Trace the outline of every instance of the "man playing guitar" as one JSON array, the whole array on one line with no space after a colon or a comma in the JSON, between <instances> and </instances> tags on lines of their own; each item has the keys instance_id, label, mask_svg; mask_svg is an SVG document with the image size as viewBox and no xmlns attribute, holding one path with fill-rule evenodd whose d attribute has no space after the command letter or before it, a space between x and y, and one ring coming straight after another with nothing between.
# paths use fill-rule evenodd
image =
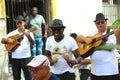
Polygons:
<instances>
[{"instance_id":1,"label":"man playing guitar","mask_svg":"<svg viewBox=\"0 0 120 80\"><path fill-rule=\"evenodd\" d=\"M24 18L22 16L18 16L15 20L17 28L17 29L7 34L8 35L4 38L2 38L1 43L5 44L6 45L8 44L12 46L12 43L14 46L14 44L17 40L18 45L19 44L16 49L15 49L12 51L11 52L12 57L11 61L12 67L13 76L13 80L21 80L21 69L23 70L25 78L25 80L32 80L31 74L30 71L27 66L26 66L29 61L30 61L31 53L30 49L30 45L33 45L34 43L34 38L33 33L26 29L25 30L24 24L25 26ZM15 39L17 34L17 38L15 41L14 37L15 37ZM19 40L18 38L19 36Z\"/></svg>"}]
</instances>

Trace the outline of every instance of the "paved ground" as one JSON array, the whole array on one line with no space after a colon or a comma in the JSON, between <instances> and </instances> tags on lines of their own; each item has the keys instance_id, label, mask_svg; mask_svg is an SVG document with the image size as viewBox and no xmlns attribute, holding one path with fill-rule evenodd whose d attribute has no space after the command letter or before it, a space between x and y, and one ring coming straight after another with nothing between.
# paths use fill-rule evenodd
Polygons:
<instances>
[{"instance_id":1,"label":"paved ground","mask_svg":"<svg viewBox=\"0 0 120 80\"><path fill-rule=\"evenodd\" d=\"M0 56L1 57L0 60L0 80L13 80L11 67L8 67L8 59L7 55L3 54L5 55ZM76 74L75 72L76 77L76 80L80 80L79 77L79 73L77 67L75 68ZM21 74L22 78L21 80L24 80L23 74ZM90 80L89 78L88 80ZM2 58L2 56L3 56L3 57Z\"/></svg>"},{"instance_id":2,"label":"paved ground","mask_svg":"<svg viewBox=\"0 0 120 80\"><path fill-rule=\"evenodd\" d=\"M13 80L13 78L11 68L9 69L11 70L7 69L6 70L2 72L2 74L0 78L0 80ZM22 78L21 80L24 80L23 75L24 74L21 74ZM9 71L10 71L10 72L9 73Z\"/></svg>"},{"instance_id":3,"label":"paved ground","mask_svg":"<svg viewBox=\"0 0 120 80\"><path fill-rule=\"evenodd\" d=\"M6 73L2 74L2 76L0 80L13 80L12 76L12 72L11 67L10 68L6 68ZM76 80L81 80L79 79L79 75L80 73L78 71L77 67L75 68L76 74L75 73L76 77ZM21 74L22 78L21 80L24 80L23 75L24 74ZM90 80L89 78L88 80Z\"/></svg>"}]
</instances>

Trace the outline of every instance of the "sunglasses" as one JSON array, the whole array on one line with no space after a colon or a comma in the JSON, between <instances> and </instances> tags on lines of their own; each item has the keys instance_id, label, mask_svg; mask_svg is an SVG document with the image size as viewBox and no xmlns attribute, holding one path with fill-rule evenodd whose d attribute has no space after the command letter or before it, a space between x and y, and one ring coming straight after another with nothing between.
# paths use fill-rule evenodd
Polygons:
<instances>
[{"instance_id":1,"label":"sunglasses","mask_svg":"<svg viewBox=\"0 0 120 80\"><path fill-rule=\"evenodd\" d=\"M51 28L53 32L54 31L56 30L59 31L63 28Z\"/></svg>"},{"instance_id":2,"label":"sunglasses","mask_svg":"<svg viewBox=\"0 0 120 80\"><path fill-rule=\"evenodd\" d=\"M104 21L99 21L95 22L97 25L104 24L106 22Z\"/></svg>"},{"instance_id":3,"label":"sunglasses","mask_svg":"<svg viewBox=\"0 0 120 80\"><path fill-rule=\"evenodd\" d=\"M22 24L22 22L18 22L15 24Z\"/></svg>"}]
</instances>

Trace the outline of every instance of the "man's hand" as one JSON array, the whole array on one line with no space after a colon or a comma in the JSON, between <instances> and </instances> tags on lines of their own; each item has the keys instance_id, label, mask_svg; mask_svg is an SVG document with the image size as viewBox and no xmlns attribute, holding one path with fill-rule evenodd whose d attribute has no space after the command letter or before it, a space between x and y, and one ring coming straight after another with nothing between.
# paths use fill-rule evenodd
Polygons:
<instances>
[{"instance_id":1,"label":"man's hand","mask_svg":"<svg viewBox=\"0 0 120 80\"><path fill-rule=\"evenodd\" d=\"M58 58L54 58L56 57L52 58L51 59L50 61L51 65L53 65L58 62Z\"/></svg>"},{"instance_id":2,"label":"man's hand","mask_svg":"<svg viewBox=\"0 0 120 80\"><path fill-rule=\"evenodd\" d=\"M1 43L6 44L11 44L15 41L13 39L9 38L2 38Z\"/></svg>"},{"instance_id":3,"label":"man's hand","mask_svg":"<svg viewBox=\"0 0 120 80\"><path fill-rule=\"evenodd\" d=\"M69 61L69 54L67 53L63 53L62 55L66 61Z\"/></svg>"},{"instance_id":4,"label":"man's hand","mask_svg":"<svg viewBox=\"0 0 120 80\"><path fill-rule=\"evenodd\" d=\"M76 61L74 60L70 60L66 62L71 66L69 67L73 67L76 63Z\"/></svg>"},{"instance_id":5,"label":"man's hand","mask_svg":"<svg viewBox=\"0 0 120 80\"><path fill-rule=\"evenodd\" d=\"M28 32L25 32L25 35L28 37L30 37L30 31L26 31Z\"/></svg>"}]
</instances>

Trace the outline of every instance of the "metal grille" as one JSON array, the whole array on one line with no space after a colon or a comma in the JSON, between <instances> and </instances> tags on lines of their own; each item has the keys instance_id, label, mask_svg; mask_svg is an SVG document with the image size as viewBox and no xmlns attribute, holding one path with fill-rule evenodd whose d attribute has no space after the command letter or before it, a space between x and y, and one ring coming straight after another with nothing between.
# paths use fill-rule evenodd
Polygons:
<instances>
[{"instance_id":1,"label":"metal grille","mask_svg":"<svg viewBox=\"0 0 120 80\"><path fill-rule=\"evenodd\" d=\"M102 11L105 15L107 19L108 17L108 25L112 25L112 23L116 20L120 18L120 0L116 0L116 2L113 0L109 0L109 2L107 4L103 2L102 10L104 11Z\"/></svg>"},{"instance_id":2,"label":"metal grille","mask_svg":"<svg viewBox=\"0 0 120 80\"><path fill-rule=\"evenodd\" d=\"M44 17L46 21L46 23L50 24L49 23L49 22L51 19L50 12L49 14L50 10L48 7L50 6L50 0L5 0L6 4L6 8L7 22L7 33L15 29L16 29L15 22L13 20L19 15L21 15L21 13L23 10L27 11L28 15L30 15L30 11L33 6L39 7L38 8L38 13L44 16Z\"/></svg>"},{"instance_id":3,"label":"metal grille","mask_svg":"<svg viewBox=\"0 0 120 80\"><path fill-rule=\"evenodd\" d=\"M7 21L6 19L7 23L7 33L8 33L16 29L17 28L15 24L14 20L18 15L22 15L21 14L24 9L27 13L29 17L31 11L30 11L33 6L36 6L38 9L38 14L44 15L43 16L45 19L47 26L48 24L48 27L51 22L52 17L51 19L51 13L50 8L51 10L50 5L51 5L50 2L52 0L5 0L6 4L6 9ZM47 40L43 38L43 40L44 44L45 45L45 40ZM43 47L43 55L44 53L44 48L46 47L44 46ZM44 35L44 33L42 30L42 35ZM10 64L10 61L9 62Z\"/></svg>"}]
</instances>

